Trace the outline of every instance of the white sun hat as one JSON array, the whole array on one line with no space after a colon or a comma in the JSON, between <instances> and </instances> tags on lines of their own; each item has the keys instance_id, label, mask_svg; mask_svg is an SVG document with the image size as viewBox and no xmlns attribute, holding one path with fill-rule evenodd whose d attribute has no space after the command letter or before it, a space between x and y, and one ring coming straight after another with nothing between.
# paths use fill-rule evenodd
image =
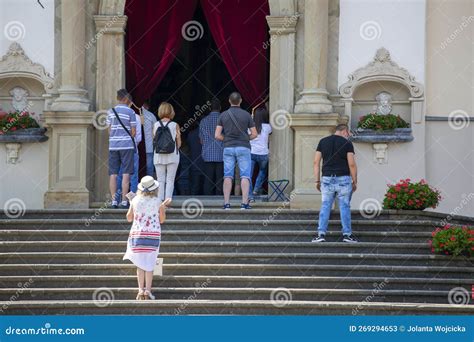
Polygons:
<instances>
[{"instance_id":1,"label":"white sun hat","mask_svg":"<svg viewBox=\"0 0 474 342\"><path fill-rule=\"evenodd\" d=\"M138 185L138 189L141 191L148 192L156 190L159 186L159 182L156 180L151 176L146 176L142 178L141 181Z\"/></svg>"}]
</instances>

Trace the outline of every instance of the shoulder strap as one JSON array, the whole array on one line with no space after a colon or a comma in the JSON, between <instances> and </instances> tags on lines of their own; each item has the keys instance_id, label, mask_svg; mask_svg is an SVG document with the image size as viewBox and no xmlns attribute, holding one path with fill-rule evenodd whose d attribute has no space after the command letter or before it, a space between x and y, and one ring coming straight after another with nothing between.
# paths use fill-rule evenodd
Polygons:
<instances>
[{"instance_id":1,"label":"shoulder strap","mask_svg":"<svg viewBox=\"0 0 474 342\"><path fill-rule=\"evenodd\" d=\"M112 109L117 119L121 125L124 130L125 130L132 140L135 151L137 151L137 149L134 137L132 136L130 132L123 123L120 118L114 107L112 107Z\"/></svg>"},{"instance_id":2,"label":"shoulder strap","mask_svg":"<svg viewBox=\"0 0 474 342\"><path fill-rule=\"evenodd\" d=\"M230 117L237 129L239 129L239 127L236 121L230 108L229 107L228 113L229 111L229 115Z\"/></svg>"}]
</instances>

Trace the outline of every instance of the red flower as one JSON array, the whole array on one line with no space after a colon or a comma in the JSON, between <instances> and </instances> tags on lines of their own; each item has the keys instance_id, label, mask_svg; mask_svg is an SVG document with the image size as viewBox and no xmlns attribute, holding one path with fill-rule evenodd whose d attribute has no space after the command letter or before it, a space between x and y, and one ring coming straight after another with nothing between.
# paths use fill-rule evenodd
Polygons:
<instances>
[{"instance_id":1,"label":"red flower","mask_svg":"<svg viewBox=\"0 0 474 342\"><path fill-rule=\"evenodd\" d=\"M401 190L401 189L398 185L396 188L395 186L395 191L400 192Z\"/></svg>"},{"instance_id":2,"label":"red flower","mask_svg":"<svg viewBox=\"0 0 474 342\"><path fill-rule=\"evenodd\" d=\"M409 192L411 194L412 194L416 191L414 189L410 189Z\"/></svg>"},{"instance_id":3,"label":"red flower","mask_svg":"<svg viewBox=\"0 0 474 342\"><path fill-rule=\"evenodd\" d=\"M451 236L450 240L452 241L456 241L456 237L455 236Z\"/></svg>"},{"instance_id":4,"label":"red flower","mask_svg":"<svg viewBox=\"0 0 474 342\"><path fill-rule=\"evenodd\" d=\"M396 199L397 197L396 193L395 195L394 193L392 196L393 199Z\"/></svg>"}]
</instances>

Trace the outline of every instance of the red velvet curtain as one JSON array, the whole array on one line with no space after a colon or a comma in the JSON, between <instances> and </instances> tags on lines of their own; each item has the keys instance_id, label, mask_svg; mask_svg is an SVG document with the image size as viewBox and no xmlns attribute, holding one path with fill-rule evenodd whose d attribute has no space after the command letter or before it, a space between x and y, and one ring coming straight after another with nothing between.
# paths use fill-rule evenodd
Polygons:
<instances>
[{"instance_id":1,"label":"red velvet curtain","mask_svg":"<svg viewBox=\"0 0 474 342\"><path fill-rule=\"evenodd\" d=\"M268 94L269 72L268 68L269 64L266 47L269 37L266 16L270 14L268 0L235 0L231 1L213 0L201 0L202 7L213 37L223 60L235 85L246 102L253 106L264 100Z\"/></svg>"},{"instance_id":2,"label":"red velvet curtain","mask_svg":"<svg viewBox=\"0 0 474 342\"><path fill-rule=\"evenodd\" d=\"M141 105L152 94L163 78L177 55L183 39L181 31L183 24L192 19L198 0L127 0L124 14L128 16L126 40L126 70L127 88L132 94L137 105Z\"/></svg>"},{"instance_id":3,"label":"red velvet curtain","mask_svg":"<svg viewBox=\"0 0 474 342\"><path fill-rule=\"evenodd\" d=\"M125 13L128 17L126 41L126 65L127 87L132 93L138 106L151 95L164 77L179 50L183 38L181 30L184 24L192 19L198 0L128 0L126 4ZM242 95L246 102L253 106L264 100L268 93L268 52L265 48L268 37L268 29L265 16L269 14L268 0L200 0L202 7L211 32L223 60L235 85Z\"/></svg>"}]
</instances>

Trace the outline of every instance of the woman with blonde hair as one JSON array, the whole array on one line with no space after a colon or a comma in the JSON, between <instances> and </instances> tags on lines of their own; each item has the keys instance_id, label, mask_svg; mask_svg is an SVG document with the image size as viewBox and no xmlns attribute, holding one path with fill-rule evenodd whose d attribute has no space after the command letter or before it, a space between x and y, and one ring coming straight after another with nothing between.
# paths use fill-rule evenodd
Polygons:
<instances>
[{"instance_id":1,"label":"woman with blonde hair","mask_svg":"<svg viewBox=\"0 0 474 342\"><path fill-rule=\"evenodd\" d=\"M173 107L170 103L162 102L159 107L158 112L158 121L154 124L153 131L154 153L154 162L157 178L160 185L158 196L162 201L166 198L172 198L176 174L178 167L180 158L179 154L179 150L181 143L180 127L176 122L172 121L175 115Z\"/></svg>"},{"instance_id":2,"label":"woman with blonde hair","mask_svg":"<svg viewBox=\"0 0 474 342\"><path fill-rule=\"evenodd\" d=\"M138 193L131 201L126 217L128 222L133 222L130 232L128 240L127 250L122 260L130 260L137 268L138 290L137 300L155 299L155 297L151 292L153 276L153 270L158 256L161 238L161 224L163 224L166 218L166 209L172 199L168 199L163 202L159 200L158 196L159 182L150 176L144 176L138 186Z\"/></svg>"}]
</instances>

